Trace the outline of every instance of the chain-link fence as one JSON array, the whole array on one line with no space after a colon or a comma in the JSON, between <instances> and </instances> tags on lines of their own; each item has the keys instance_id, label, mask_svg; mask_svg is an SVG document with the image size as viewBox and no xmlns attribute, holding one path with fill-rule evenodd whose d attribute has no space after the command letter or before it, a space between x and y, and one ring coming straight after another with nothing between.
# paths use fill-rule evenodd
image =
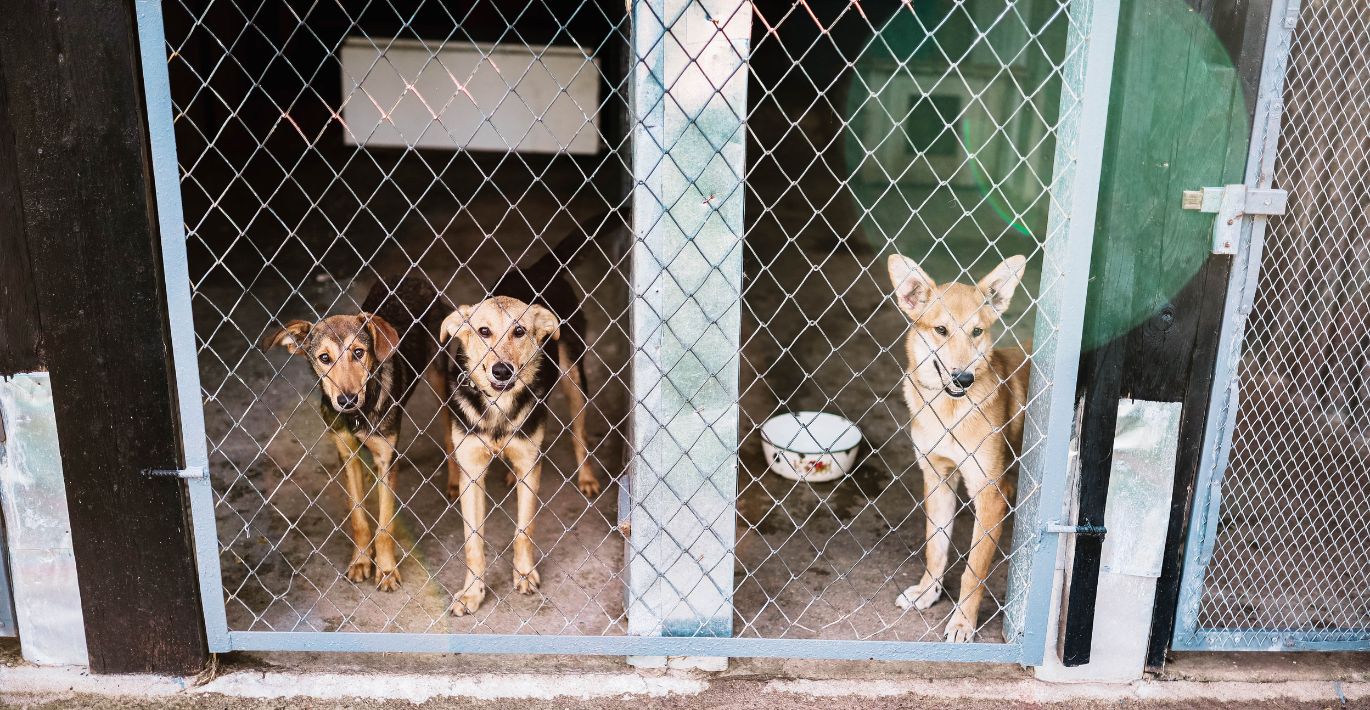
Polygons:
<instances>
[{"instance_id":1,"label":"chain-link fence","mask_svg":"<svg viewBox=\"0 0 1370 710\"><path fill-rule=\"evenodd\" d=\"M1027 613L1043 619L1054 548L1037 529L1059 504L1083 291L1079 268L1089 242L1097 170L1081 169L1101 147L1102 106L1086 121L1092 2L993 0L868 3L567 1L282 4L227 0L204 3L162 3L226 632L367 632L566 636L666 635L867 641L1020 641Z\"/></svg>"},{"instance_id":2,"label":"chain-link fence","mask_svg":"<svg viewBox=\"0 0 1370 710\"><path fill-rule=\"evenodd\" d=\"M1289 48L1284 102L1274 182L1289 193L1288 214L1270 219L1259 261L1259 279L1242 340L1230 457L1221 483L1219 512L1198 602L1196 634L1211 637L1210 647L1273 648L1349 643L1362 645L1370 638L1370 559L1366 557L1370 447L1370 289L1370 242L1363 218L1370 161L1365 135L1370 106L1370 13L1363 4L1304 1Z\"/></svg>"}]
</instances>

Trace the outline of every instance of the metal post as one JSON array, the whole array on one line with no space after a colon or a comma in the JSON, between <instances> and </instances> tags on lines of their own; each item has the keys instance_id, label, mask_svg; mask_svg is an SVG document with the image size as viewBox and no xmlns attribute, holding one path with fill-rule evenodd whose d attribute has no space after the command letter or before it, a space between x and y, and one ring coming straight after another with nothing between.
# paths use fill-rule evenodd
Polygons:
<instances>
[{"instance_id":1,"label":"metal post","mask_svg":"<svg viewBox=\"0 0 1370 710\"><path fill-rule=\"evenodd\" d=\"M198 362L191 305L190 281L176 148L161 3L156 0L136 0L136 12L156 204L160 236L178 411L183 439L184 467L207 472L202 478L187 480L202 602L209 652L230 651L213 503Z\"/></svg>"},{"instance_id":2,"label":"metal post","mask_svg":"<svg viewBox=\"0 0 1370 710\"><path fill-rule=\"evenodd\" d=\"M1078 0L1070 4L1070 26L1062 75L1061 103L1046 242L1034 338L1035 347L1023 446L1025 453L1021 469L1006 612L1005 637L1021 639L1023 665L1039 665L1042 659L1059 535L1043 534L1044 522L1061 518L1068 447L1074 424L1074 400L1099 185L1119 11L1118 0Z\"/></svg>"},{"instance_id":3,"label":"metal post","mask_svg":"<svg viewBox=\"0 0 1370 710\"><path fill-rule=\"evenodd\" d=\"M732 632L733 557L738 435L738 383L742 257L746 91L751 9L747 0L643 0L633 5L634 231L632 329L636 349L633 362L633 473L628 550L628 633L645 636L729 636Z\"/></svg>"}]
</instances>

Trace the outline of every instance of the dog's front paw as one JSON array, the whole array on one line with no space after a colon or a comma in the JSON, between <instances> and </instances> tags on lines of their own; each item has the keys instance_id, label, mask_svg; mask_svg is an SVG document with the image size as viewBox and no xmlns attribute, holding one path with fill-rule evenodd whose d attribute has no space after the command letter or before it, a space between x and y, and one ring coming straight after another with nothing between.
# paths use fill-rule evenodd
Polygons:
<instances>
[{"instance_id":1,"label":"dog's front paw","mask_svg":"<svg viewBox=\"0 0 1370 710\"><path fill-rule=\"evenodd\" d=\"M597 495L601 492L601 486L597 477L591 472L589 473L582 473L578 478L578 487L581 493L587 497L593 497Z\"/></svg>"},{"instance_id":2,"label":"dog's front paw","mask_svg":"<svg viewBox=\"0 0 1370 710\"><path fill-rule=\"evenodd\" d=\"M378 565L376 572L376 579L377 589L383 592L392 592L397 590L401 587L402 580L400 572L397 566L392 566L388 569Z\"/></svg>"},{"instance_id":3,"label":"dog's front paw","mask_svg":"<svg viewBox=\"0 0 1370 710\"><path fill-rule=\"evenodd\" d=\"M346 574L347 578L354 583L360 583L370 578L373 566L369 556L361 555L356 555L349 565Z\"/></svg>"},{"instance_id":4,"label":"dog's front paw","mask_svg":"<svg viewBox=\"0 0 1370 710\"><path fill-rule=\"evenodd\" d=\"M462 593L455 598L449 608L449 612L454 616L459 617L475 613L482 603L485 597L485 587L483 583L478 581L470 581L466 586Z\"/></svg>"},{"instance_id":5,"label":"dog's front paw","mask_svg":"<svg viewBox=\"0 0 1370 710\"><path fill-rule=\"evenodd\" d=\"M928 609L939 600L943 592L942 584L936 580L925 577L920 583L909 587L899 594L895 601L896 606L906 610L911 608L920 611Z\"/></svg>"},{"instance_id":6,"label":"dog's front paw","mask_svg":"<svg viewBox=\"0 0 1370 710\"><path fill-rule=\"evenodd\" d=\"M945 640L951 643L963 643L970 642L975 638L976 628L975 622L962 613L959 608L953 612L951 619L948 622L946 629Z\"/></svg>"},{"instance_id":7,"label":"dog's front paw","mask_svg":"<svg viewBox=\"0 0 1370 710\"><path fill-rule=\"evenodd\" d=\"M540 586L540 576L536 569L531 567L524 571L515 568L513 575L514 589L518 592L524 594L531 594L537 591Z\"/></svg>"}]
</instances>

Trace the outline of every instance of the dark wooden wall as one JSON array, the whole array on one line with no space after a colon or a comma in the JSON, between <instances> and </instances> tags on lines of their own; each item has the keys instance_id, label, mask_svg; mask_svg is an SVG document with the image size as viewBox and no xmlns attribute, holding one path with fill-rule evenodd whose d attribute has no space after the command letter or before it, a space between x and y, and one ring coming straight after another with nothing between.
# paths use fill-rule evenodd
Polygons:
<instances>
[{"instance_id":1,"label":"dark wooden wall","mask_svg":"<svg viewBox=\"0 0 1370 710\"><path fill-rule=\"evenodd\" d=\"M177 468L181 456L167 330L133 3L127 1L17 0L0 13L0 285L0 374L42 368L50 371L91 669L98 673L150 672L193 673L203 668L207 655L185 492L181 481L144 479L142 468Z\"/></svg>"},{"instance_id":2,"label":"dark wooden wall","mask_svg":"<svg viewBox=\"0 0 1370 710\"><path fill-rule=\"evenodd\" d=\"M1129 0L1123 4L1086 319L1086 351L1082 357L1078 391L1084 405L1080 431L1080 524L1102 525L1119 399L1183 403L1166 557L1158 587L1149 663L1163 664L1173 626L1183 555L1210 394L1220 327L1232 257L1208 254L1212 216L1179 210L1182 190L1242 182L1271 0L1187 0L1185 7L1168 0ZM1082 537L1076 541L1062 657L1069 663L1088 661L1101 539ZM1174 272L1188 276L1187 281L1167 282Z\"/></svg>"}]
</instances>

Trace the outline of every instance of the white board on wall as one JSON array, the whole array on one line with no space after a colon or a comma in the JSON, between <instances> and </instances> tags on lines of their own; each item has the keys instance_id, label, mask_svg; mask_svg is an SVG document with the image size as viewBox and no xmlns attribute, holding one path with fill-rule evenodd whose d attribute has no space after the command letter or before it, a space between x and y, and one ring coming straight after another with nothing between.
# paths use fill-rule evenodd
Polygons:
<instances>
[{"instance_id":1,"label":"white board on wall","mask_svg":"<svg viewBox=\"0 0 1370 710\"><path fill-rule=\"evenodd\" d=\"M594 154L600 149L598 105L600 92L599 63L579 48L563 46L491 46L465 42L425 43L415 40L355 37L346 39L340 51L345 142L360 146L552 153Z\"/></svg>"}]
</instances>

